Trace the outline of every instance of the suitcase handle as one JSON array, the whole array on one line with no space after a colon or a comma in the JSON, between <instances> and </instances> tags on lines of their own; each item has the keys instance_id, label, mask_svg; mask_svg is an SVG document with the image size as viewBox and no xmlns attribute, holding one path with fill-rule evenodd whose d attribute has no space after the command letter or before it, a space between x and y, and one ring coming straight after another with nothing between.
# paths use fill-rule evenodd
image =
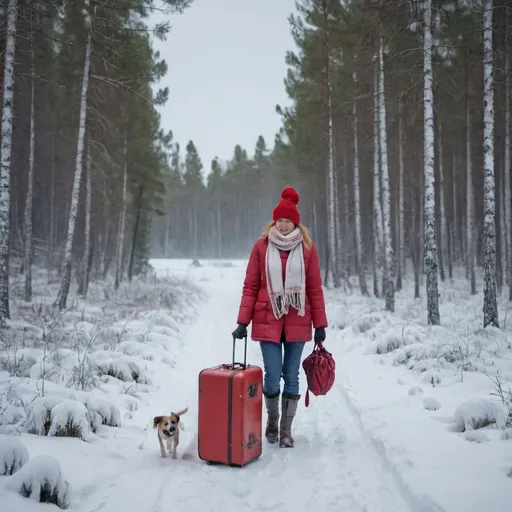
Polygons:
<instances>
[{"instance_id":1,"label":"suitcase handle","mask_svg":"<svg viewBox=\"0 0 512 512\"><path fill-rule=\"evenodd\" d=\"M243 337L245 341L244 346L244 363L235 363L235 358L236 338L234 334L233 337L233 346L232 365L234 369L238 364L239 366L245 369L247 366L247 335Z\"/></svg>"}]
</instances>

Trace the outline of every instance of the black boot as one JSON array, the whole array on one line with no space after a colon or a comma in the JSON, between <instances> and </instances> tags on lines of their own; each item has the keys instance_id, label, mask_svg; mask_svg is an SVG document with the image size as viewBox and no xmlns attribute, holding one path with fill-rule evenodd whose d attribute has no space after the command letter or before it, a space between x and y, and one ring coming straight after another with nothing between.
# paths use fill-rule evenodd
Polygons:
<instances>
[{"instance_id":1,"label":"black boot","mask_svg":"<svg viewBox=\"0 0 512 512\"><path fill-rule=\"evenodd\" d=\"M277 442L279 437L279 394L274 397L267 397L265 394L265 403L266 405L268 418L265 433L266 438L268 442L273 444Z\"/></svg>"},{"instance_id":2,"label":"black boot","mask_svg":"<svg viewBox=\"0 0 512 512\"><path fill-rule=\"evenodd\" d=\"M300 395L283 395L282 400L282 410L280 426L280 440L279 445L281 448L294 446L294 440L291 433L292 424L295 416Z\"/></svg>"}]
</instances>

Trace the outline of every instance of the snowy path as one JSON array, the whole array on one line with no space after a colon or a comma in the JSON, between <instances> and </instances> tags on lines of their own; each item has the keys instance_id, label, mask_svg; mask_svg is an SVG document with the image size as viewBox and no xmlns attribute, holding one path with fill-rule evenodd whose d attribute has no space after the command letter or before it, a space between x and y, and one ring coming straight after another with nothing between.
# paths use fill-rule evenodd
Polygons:
<instances>
[{"instance_id":1,"label":"snowy path","mask_svg":"<svg viewBox=\"0 0 512 512\"><path fill-rule=\"evenodd\" d=\"M155 376L161 386L159 393L151 399L151 416L189 406L189 411L183 418L185 429L182 433L177 460L160 459L155 431L149 431L143 449L127 456L110 475L97 476L76 498L74 509L80 512L122 512L126 510L153 512L171 509L179 512L189 510L240 512L279 510L299 512L312 510L312 506L323 511L377 512L428 511L428 505L421 506L406 497L394 475L387 470L375 448L362 431L357 417L348 404L340 381L327 397L313 398L307 410L302 397L295 426L296 448L284 450L264 443L262 458L243 469L207 465L198 458L196 437L198 372L203 368L227 361L231 355L230 331L234 328L244 272L244 266L230 269L209 269L207 282L202 283L211 295L202 308L196 323L187 330L185 342L175 368L166 375ZM258 344L249 341L248 362L262 365ZM301 370L301 385L304 391L304 378ZM312 349L307 344L305 355Z\"/></svg>"}]
</instances>

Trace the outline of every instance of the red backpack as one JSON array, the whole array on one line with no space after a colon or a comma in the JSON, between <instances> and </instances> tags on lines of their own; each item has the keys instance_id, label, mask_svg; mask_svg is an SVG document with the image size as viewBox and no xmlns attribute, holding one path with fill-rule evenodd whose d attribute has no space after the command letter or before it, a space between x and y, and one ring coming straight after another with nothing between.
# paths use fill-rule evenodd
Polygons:
<instances>
[{"instance_id":1,"label":"red backpack","mask_svg":"<svg viewBox=\"0 0 512 512\"><path fill-rule=\"evenodd\" d=\"M309 390L316 396L326 395L333 385L335 380L335 362L333 356L323 346L322 342L316 342L312 353L304 359L302 366L306 374L308 387L305 398L305 404L307 408L309 404Z\"/></svg>"}]
</instances>

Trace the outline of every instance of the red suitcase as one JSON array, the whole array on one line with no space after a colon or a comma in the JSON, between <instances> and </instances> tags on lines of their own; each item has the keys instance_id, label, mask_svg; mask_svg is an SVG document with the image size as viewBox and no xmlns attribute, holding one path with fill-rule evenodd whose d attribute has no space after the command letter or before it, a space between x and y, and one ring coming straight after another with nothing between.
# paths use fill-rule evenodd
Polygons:
<instances>
[{"instance_id":1,"label":"red suitcase","mask_svg":"<svg viewBox=\"0 0 512 512\"><path fill-rule=\"evenodd\" d=\"M243 466L257 459L262 454L262 393L263 373L260 367L253 365L247 365L247 337L245 337L244 363L235 363L235 338L233 338L233 364L224 364L202 370L199 374L198 433L198 452L199 458L210 463L218 463L233 466Z\"/></svg>"}]
</instances>

